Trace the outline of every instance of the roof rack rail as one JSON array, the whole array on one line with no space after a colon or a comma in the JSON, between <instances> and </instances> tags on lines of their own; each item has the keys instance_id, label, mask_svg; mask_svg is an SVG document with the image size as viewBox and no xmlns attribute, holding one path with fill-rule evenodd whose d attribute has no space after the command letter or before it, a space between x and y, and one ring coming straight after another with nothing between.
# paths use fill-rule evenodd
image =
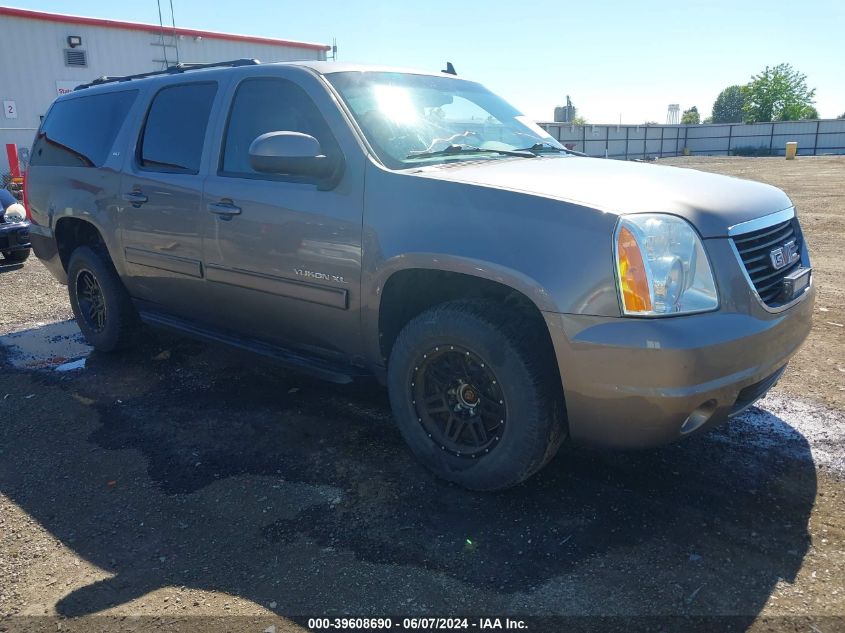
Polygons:
<instances>
[{"instance_id":1,"label":"roof rack rail","mask_svg":"<svg viewBox=\"0 0 845 633\"><path fill-rule=\"evenodd\" d=\"M258 59L243 58L241 59L208 63L180 63L169 67L163 70L137 74L121 76L103 76L96 79L89 83L78 86L73 90L80 90L104 84L118 82L122 82L162 75L177 74L188 71L220 67L235 67L255 65L261 64Z\"/></svg>"}]
</instances>

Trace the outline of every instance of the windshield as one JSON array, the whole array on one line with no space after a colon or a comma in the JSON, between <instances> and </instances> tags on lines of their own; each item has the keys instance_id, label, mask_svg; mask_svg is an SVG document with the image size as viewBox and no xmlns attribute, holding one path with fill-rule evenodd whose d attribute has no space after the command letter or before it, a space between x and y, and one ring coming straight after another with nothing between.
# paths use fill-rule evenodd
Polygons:
<instances>
[{"instance_id":1,"label":"windshield","mask_svg":"<svg viewBox=\"0 0 845 633\"><path fill-rule=\"evenodd\" d=\"M555 153L565 151L560 143L502 99L477 83L446 77L387 72L342 72L325 75L346 103L373 149L385 165L396 170L427 164L464 160L501 159L513 155L514 150L536 150L541 146Z\"/></svg>"}]
</instances>

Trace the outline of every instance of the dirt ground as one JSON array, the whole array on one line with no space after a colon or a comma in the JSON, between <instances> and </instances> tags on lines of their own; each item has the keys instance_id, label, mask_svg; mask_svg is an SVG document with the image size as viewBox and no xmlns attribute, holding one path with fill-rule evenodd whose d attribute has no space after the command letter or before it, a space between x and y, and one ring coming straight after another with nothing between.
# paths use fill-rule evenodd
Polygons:
<instances>
[{"instance_id":1,"label":"dirt ground","mask_svg":"<svg viewBox=\"0 0 845 633\"><path fill-rule=\"evenodd\" d=\"M393 425L385 393L373 383L333 386L210 346L150 331L141 347L119 355L89 354L84 369L59 373L51 366L14 368L10 350L0 345L0 630L301 630L305 617L470 616L470 629L482 617L568 616L568 620L528 620L528 630L777 630L827 632L845 630L845 327L845 179L845 157L802 159L688 158L663 162L766 181L784 188L795 202L811 248L819 293L812 335L773 394L757 407L713 432L655 450L625 453L566 449L540 474L514 490L493 494L472 493L434 479L412 459ZM0 267L0 333L26 331L0 341L8 345L28 336L56 349L77 349L65 291L33 257L22 267Z\"/></svg>"}]
</instances>

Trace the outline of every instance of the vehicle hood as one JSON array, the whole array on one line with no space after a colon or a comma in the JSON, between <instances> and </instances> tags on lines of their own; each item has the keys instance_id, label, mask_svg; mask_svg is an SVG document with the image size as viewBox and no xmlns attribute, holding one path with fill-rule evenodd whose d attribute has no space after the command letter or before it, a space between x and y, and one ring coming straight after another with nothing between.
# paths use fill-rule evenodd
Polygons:
<instances>
[{"instance_id":1,"label":"vehicle hood","mask_svg":"<svg viewBox=\"0 0 845 633\"><path fill-rule=\"evenodd\" d=\"M664 212L681 216L691 222L705 238L726 236L731 226L788 208L793 205L782 190L766 184L689 169L634 162L571 156L544 156L530 159L519 158L476 161L469 163L454 163L422 169L416 175L424 177L520 192L526 194L560 200L614 214Z\"/></svg>"}]
</instances>

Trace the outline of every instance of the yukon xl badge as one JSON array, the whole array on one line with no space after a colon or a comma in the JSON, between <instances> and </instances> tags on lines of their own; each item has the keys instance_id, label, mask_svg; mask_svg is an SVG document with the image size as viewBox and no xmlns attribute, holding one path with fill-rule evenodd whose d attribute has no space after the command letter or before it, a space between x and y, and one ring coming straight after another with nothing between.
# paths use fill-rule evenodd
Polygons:
<instances>
[{"instance_id":1,"label":"yukon xl badge","mask_svg":"<svg viewBox=\"0 0 845 633\"><path fill-rule=\"evenodd\" d=\"M294 268L294 271L297 276L312 279L322 280L337 283L347 283L343 276L335 275L307 270L298 268Z\"/></svg>"},{"instance_id":2,"label":"yukon xl badge","mask_svg":"<svg viewBox=\"0 0 845 633\"><path fill-rule=\"evenodd\" d=\"M795 240L790 240L783 245L783 246L773 250L769 254L772 265L775 270L778 270L797 260L799 256L796 245Z\"/></svg>"}]
</instances>

